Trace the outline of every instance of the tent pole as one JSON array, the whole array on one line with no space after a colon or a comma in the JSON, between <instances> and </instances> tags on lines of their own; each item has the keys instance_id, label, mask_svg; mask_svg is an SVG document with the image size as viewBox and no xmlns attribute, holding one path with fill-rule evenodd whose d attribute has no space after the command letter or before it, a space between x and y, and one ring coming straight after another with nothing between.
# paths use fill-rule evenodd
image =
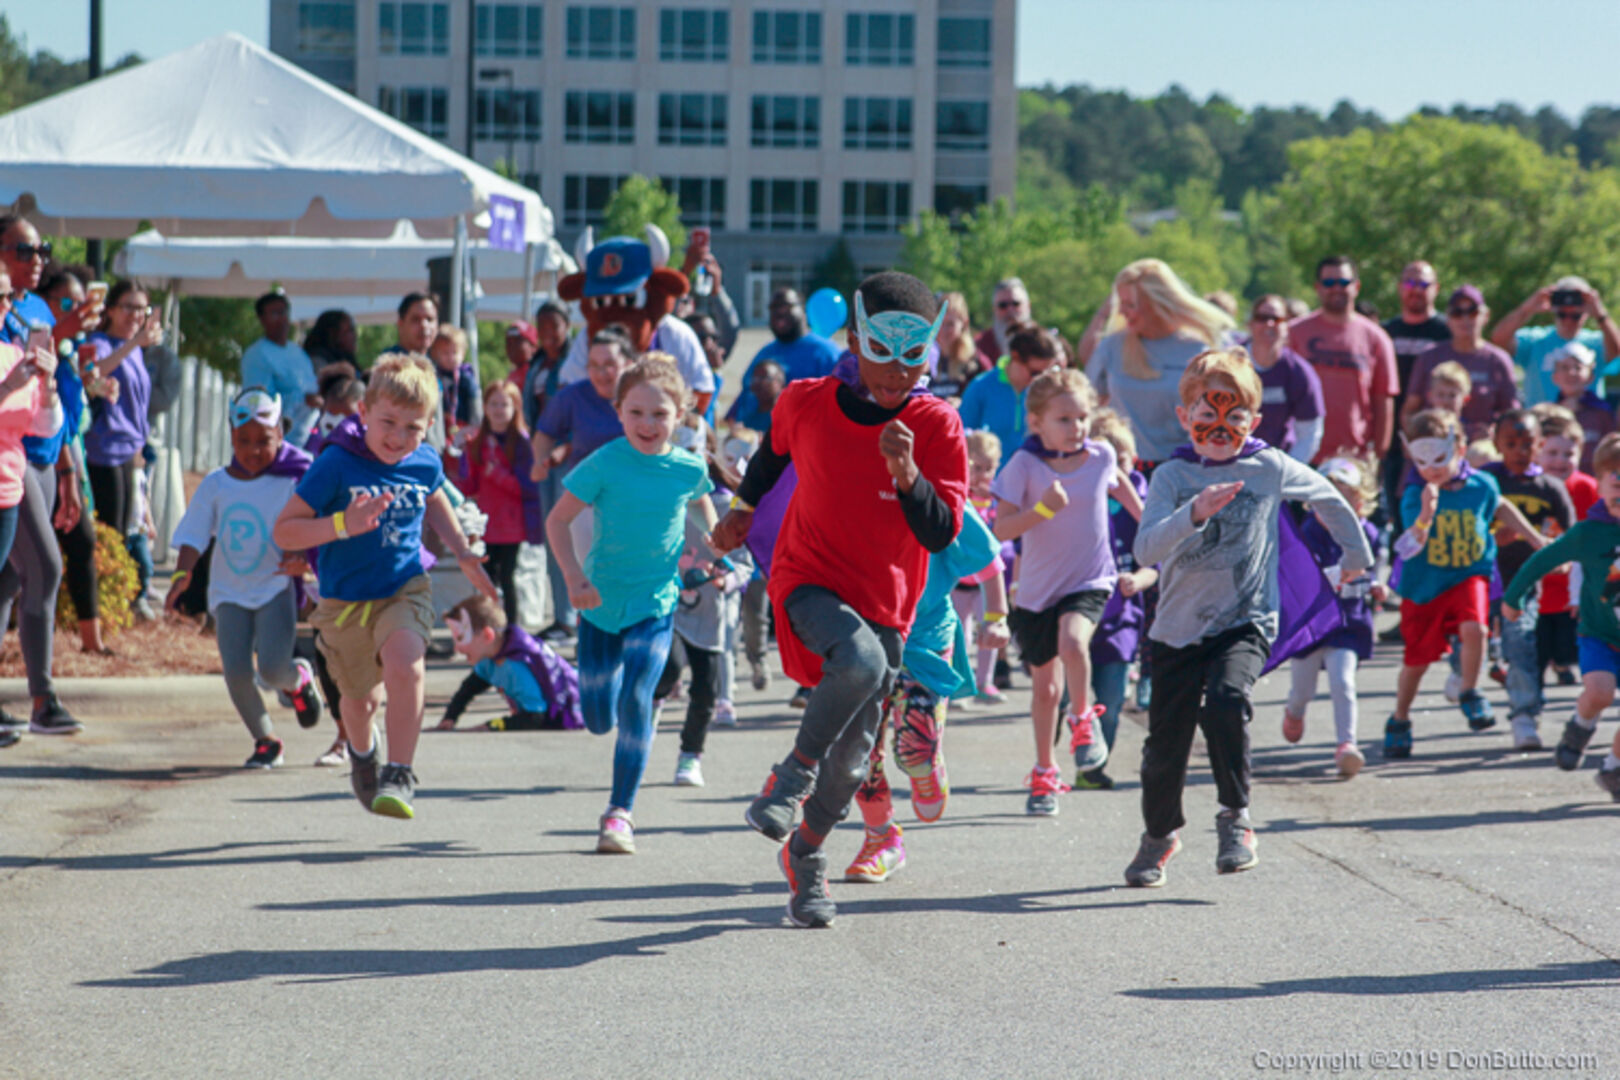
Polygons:
<instances>
[{"instance_id":1,"label":"tent pole","mask_svg":"<svg viewBox=\"0 0 1620 1080\"><path fill-rule=\"evenodd\" d=\"M524 247L523 290L520 317L526 320L533 318L534 304L534 281L535 247L533 243L526 241Z\"/></svg>"},{"instance_id":2,"label":"tent pole","mask_svg":"<svg viewBox=\"0 0 1620 1080\"><path fill-rule=\"evenodd\" d=\"M462 325L463 297L465 286L464 275L467 241L467 228L464 218L458 216L454 223L454 237L452 257L450 268L450 295L447 299L449 304L448 321L451 325L458 326Z\"/></svg>"}]
</instances>

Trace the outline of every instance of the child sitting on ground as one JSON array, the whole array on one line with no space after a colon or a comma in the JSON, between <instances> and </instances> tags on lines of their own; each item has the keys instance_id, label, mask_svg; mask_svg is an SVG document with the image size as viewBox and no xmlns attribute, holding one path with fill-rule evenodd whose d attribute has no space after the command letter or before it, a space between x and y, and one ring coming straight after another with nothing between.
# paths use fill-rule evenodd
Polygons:
<instances>
[{"instance_id":1,"label":"child sitting on ground","mask_svg":"<svg viewBox=\"0 0 1620 1080\"><path fill-rule=\"evenodd\" d=\"M583 727L576 670L544 643L536 640L519 626L508 623L503 607L484 595L475 595L454 606L444 617L452 633L455 649L475 664L446 707L438 730L452 730L473 700L492 687L501 691L510 712L485 723L490 731L579 729Z\"/></svg>"},{"instance_id":2,"label":"child sitting on ground","mask_svg":"<svg viewBox=\"0 0 1620 1080\"><path fill-rule=\"evenodd\" d=\"M267 769L282 765L284 744L275 734L254 676L254 655L257 651L259 677L267 687L288 693L301 727L313 727L322 713L322 700L309 662L294 658L297 613L294 583L308 568L302 554L282 551L264 526L281 512L297 485L297 472L308 467L309 457L283 444L280 401L256 386L240 393L230 408L232 462L207 474L192 497L172 539L180 554L164 607L174 613L204 550L214 543L208 570L207 608L213 614L225 681L232 701L255 743L246 768Z\"/></svg>"},{"instance_id":3,"label":"child sitting on ground","mask_svg":"<svg viewBox=\"0 0 1620 1080\"><path fill-rule=\"evenodd\" d=\"M424 713L424 658L434 623L431 583L423 568L422 533L424 522L440 537L476 589L498 600L498 595L461 529L443 487L445 479L439 455L422 442L439 406L438 387L429 361L415 354L386 355L372 368L359 415L337 426L277 519L272 538L282 547L303 550L317 547L322 598L310 620L341 696L341 712L352 765L351 786L359 802L373 813L407 819L414 816L414 756ZM385 690L389 760L379 771L373 718Z\"/></svg>"}]
</instances>

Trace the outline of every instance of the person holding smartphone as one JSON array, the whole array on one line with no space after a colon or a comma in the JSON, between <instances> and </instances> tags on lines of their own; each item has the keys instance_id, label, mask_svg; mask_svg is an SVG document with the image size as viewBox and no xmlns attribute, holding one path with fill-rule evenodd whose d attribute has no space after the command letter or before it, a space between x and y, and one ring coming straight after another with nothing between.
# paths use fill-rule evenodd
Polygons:
<instances>
[{"instance_id":1,"label":"person holding smartphone","mask_svg":"<svg viewBox=\"0 0 1620 1080\"><path fill-rule=\"evenodd\" d=\"M141 453L149 434L148 402L152 385L141 350L161 340L161 324L150 305L147 293L126 279L113 286L108 293L108 308L100 329L88 336L86 344L94 347L95 378L106 385L92 405L93 420L85 436L86 459L97 519L127 537L135 502L135 473L141 466Z\"/></svg>"},{"instance_id":2,"label":"person holding smartphone","mask_svg":"<svg viewBox=\"0 0 1620 1080\"><path fill-rule=\"evenodd\" d=\"M702 316L711 317L718 332L718 342L725 358L729 358L735 346L740 327L740 320L732 300L723 286L723 270L711 247L711 233L708 227L699 226L691 230L683 268L693 286L689 298L692 310L681 317L688 320Z\"/></svg>"},{"instance_id":3,"label":"person holding smartphone","mask_svg":"<svg viewBox=\"0 0 1620 1080\"><path fill-rule=\"evenodd\" d=\"M1620 356L1620 327L1608 312L1599 294L1583 277L1567 275L1537 290L1496 325L1490 336L1493 344L1513 354L1514 362L1524 371L1524 403L1529 406L1559 399L1559 391L1553 380L1554 363L1550 359L1555 351L1572 342L1580 342L1606 361L1596 367L1597 386L1601 394L1604 377L1620 373L1620 367L1610 363ZM1530 327L1525 325L1539 314L1551 312L1553 324ZM1596 324L1597 329L1585 328L1588 318Z\"/></svg>"}]
</instances>

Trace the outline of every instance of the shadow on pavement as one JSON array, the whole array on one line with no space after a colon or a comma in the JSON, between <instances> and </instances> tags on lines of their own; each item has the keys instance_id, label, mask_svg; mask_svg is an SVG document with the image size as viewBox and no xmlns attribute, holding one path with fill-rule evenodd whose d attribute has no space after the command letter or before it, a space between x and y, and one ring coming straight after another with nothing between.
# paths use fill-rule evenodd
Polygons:
<instances>
[{"instance_id":1,"label":"shadow on pavement","mask_svg":"<svg viewBox=\"0 0 1620 1080\"><path fill-rule=\"evenodd\" d=\"M606 885L600 887L559 889L536 892L509 892L437 897L376 897L298 902L276 902L257 905L257 910L283 912L368 910L425 907L496 907L570 905L584 903L622 902L675 899L735 898L753 894L780 893L783 884L778 880L745 885L711 882L695 882L626 887Z\"/></svg>"},{"instance_id":2,"label":"shadow on pavement","mask_svg":"<svg viewBox=\"0 0 1620 1080\"><path fill-rule=\"evenodd\" d=\"M588 791L593 789L553 785L524 788L484 788L474 789L431 787L419 789L416 795L417 801L487 801L515 797L552 795L566 791ZM355 796L344 787L327 791L281 796L242 797L232 801L247 804L314 803L334 801L355 801ZM341 780L347 780L348 773L335 774Z\"/></svg>"},{"instance_id":3,"label":"shadow on pavement","mask_svg":"<svg viewBox=\"0 0 1620 1080\"><path fill-rule=\"evenodd\" d=\"M508 856L513 853L482 852L476 849L463 847L459 841L406 843L384 849L331 851L297 850L263 851L326 843L322 841L262 841L228 843L204 847L175 849L169 851L58 857L0 856L0 869L47 868L75 871L149 870L272 864L328 865L402 858L483 858Z\"/></svg>"},{"instance_id":4,"label":"shadow on pavement","mask_svg":"<svg viewBox=\"0 0 1620 1080\"><path fill-rule=\"evenodd\" d=\"M0 766L0 780L76 780L109 781L140 784L168 784L211 779L243 772L240 767L209 766L188 766L184 765L156 768L119 769L85 765L37 763L33 764Z\"/></svg>"},{"instance_id":5,"label":"shadow on pavement","mask_svg":"<svg viewBox=\"0 0 1620 1080\"><path fill-rule=\"evenodd\" d=\"M1269 833L1279 833L1353 829L1386 832L1428 832L1496 825L1516 825L1566 822L1574 820L1613 818L1614 813L1609 802L1599 803L1573 803L1537 810L1485 810L1469 813L1448 814L1341 821L1304 822L1287 818L1269 821L1263 831Z\"/></svg>"},{"instance_id":6,"label":"shadow on pavement","mask_svg":"<svg viewBox=\"0 0 1620 1080\"><path fill-rule=\"evenodd\" d=\"M1534 968L1465 971L1391 976L1341 976L1268 982L1250 986L1167 987L1122 991L1123 996L1168 1001L1230 1000L1279 997L1305 993L1363 996L1396 996L1413 994L1462 993L1489 990L1549 990L1614 987L1620 979L1620 962L1605 960L1545 965Z\"/></svg>"}]
</instances>

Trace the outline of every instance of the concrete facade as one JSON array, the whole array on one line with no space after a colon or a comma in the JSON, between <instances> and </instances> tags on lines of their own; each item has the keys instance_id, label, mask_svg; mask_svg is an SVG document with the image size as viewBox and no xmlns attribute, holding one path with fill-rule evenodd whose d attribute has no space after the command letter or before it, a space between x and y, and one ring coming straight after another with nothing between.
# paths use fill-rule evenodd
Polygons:
<instances>
[{"instance_id":1,"label":"concrete facade","mask_svg":"<svg viewBox=\"0 0 1620 1080\"><path fill-rule=\"evenodd\" d=\"M489 3L370 0L270 0L272 50L486 164L512 158L517 176L538 189L556 215L564 245L599 218L607 197L622 178L637 173L674 182L688 225L708 224L727 273L726 285L746 319L761 320L772 287L806 284L811 267L844 238L859 270L892 265L901 245L897 229L926 207L948 212L1014 193L1017 97L1013 77L1016 0L708 0L643 0L633 3Z\"/></svg>"}]
</instances>

